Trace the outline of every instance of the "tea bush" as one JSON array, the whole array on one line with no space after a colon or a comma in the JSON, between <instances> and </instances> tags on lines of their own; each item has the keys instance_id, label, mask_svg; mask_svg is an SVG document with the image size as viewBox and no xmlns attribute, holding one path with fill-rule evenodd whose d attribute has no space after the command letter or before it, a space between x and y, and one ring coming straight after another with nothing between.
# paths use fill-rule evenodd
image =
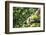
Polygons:
<instances>
[{"instance_id":1,"label":"tea bush","mask_svg":"<svg viewBox=\"0 0 46 35\"><path fill-rule=\"evenodd\" d=\"M13 7L13 28L17 28L24 27L39 27L40 25L40 23L34 22L36 23L31 23L30 24L28 23L27 25L26 21L29 16L30 18L30 16L34 19L39 18L39 16L35 15L34 14L38 8L34 8L24 7ZM31 16L31 15L32 15L33 16Z\"/></svg>"}]
</instances>

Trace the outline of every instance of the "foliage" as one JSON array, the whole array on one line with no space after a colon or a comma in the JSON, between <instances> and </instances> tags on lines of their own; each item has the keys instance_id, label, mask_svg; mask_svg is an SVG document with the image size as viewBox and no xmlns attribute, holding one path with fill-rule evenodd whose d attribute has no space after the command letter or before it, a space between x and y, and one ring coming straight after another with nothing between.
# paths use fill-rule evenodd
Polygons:
<instances>
[{"instance_id":1,"label":"foliage","mask_svg":"<svg viewBox=\"0 0 46 35\"><path fill-rule=\"evenodd\" d=\"M17 28L24 27L32 27L30 26L34 27L32 26L37 27L39 27L40 23L34 23L28 24L26 23L26 19L31 16L32 16L33 19L38 18L38 17L39 16L35 15L34 14L38 8L34 8L24 7L13 7L13 28Z\"/></svg>"}]
</instances>

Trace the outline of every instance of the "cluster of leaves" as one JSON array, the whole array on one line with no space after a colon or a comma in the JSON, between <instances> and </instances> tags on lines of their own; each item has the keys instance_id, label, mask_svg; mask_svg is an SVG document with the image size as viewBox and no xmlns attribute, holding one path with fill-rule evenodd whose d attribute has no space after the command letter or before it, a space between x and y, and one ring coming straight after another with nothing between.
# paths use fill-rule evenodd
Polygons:
<instances>
[{"instance_id":1,"label":"cluster of leaves","mask_svg":"<svg viewBox=\"0 0 46 35\"><path fill-rule=\"evenodd\" d=\"M26 22L26 19L30 16L35 13L38 8L34 8L24 7L13 7L13 28L17 28L24 27L28 27L32 26L33 27L34 26L35 28L37 24L37 28L40 24L41 23L32 23L32 25L30 24L29 26ZM37 17L36 16L36 18L37 18Z\"/></svg>"}]
</instances>

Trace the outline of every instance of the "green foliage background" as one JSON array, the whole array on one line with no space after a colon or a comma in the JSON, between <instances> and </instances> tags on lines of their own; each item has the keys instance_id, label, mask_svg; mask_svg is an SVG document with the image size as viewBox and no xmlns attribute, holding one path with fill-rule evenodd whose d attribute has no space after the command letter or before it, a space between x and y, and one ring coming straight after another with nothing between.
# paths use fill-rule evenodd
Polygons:
<instances>
[{"instance_id":1,"label":"green foliage background","mask_svg":"<svg viewBox=\"0 0 46 35\"><path fill-rule=\"evenodd\" d=\"M32 27L30 26L35 27L39 27L40 25L40 23L36 23L38 22L28 24L26 23L26 19L32 15L33 20L34 19L39 17L40 16L36 17L34 17L38 15L34 15L34 14L38 8L34 8L24 7L13 7L13 28L17 28L24 27Z\"/></svg>"}]
</instances>

